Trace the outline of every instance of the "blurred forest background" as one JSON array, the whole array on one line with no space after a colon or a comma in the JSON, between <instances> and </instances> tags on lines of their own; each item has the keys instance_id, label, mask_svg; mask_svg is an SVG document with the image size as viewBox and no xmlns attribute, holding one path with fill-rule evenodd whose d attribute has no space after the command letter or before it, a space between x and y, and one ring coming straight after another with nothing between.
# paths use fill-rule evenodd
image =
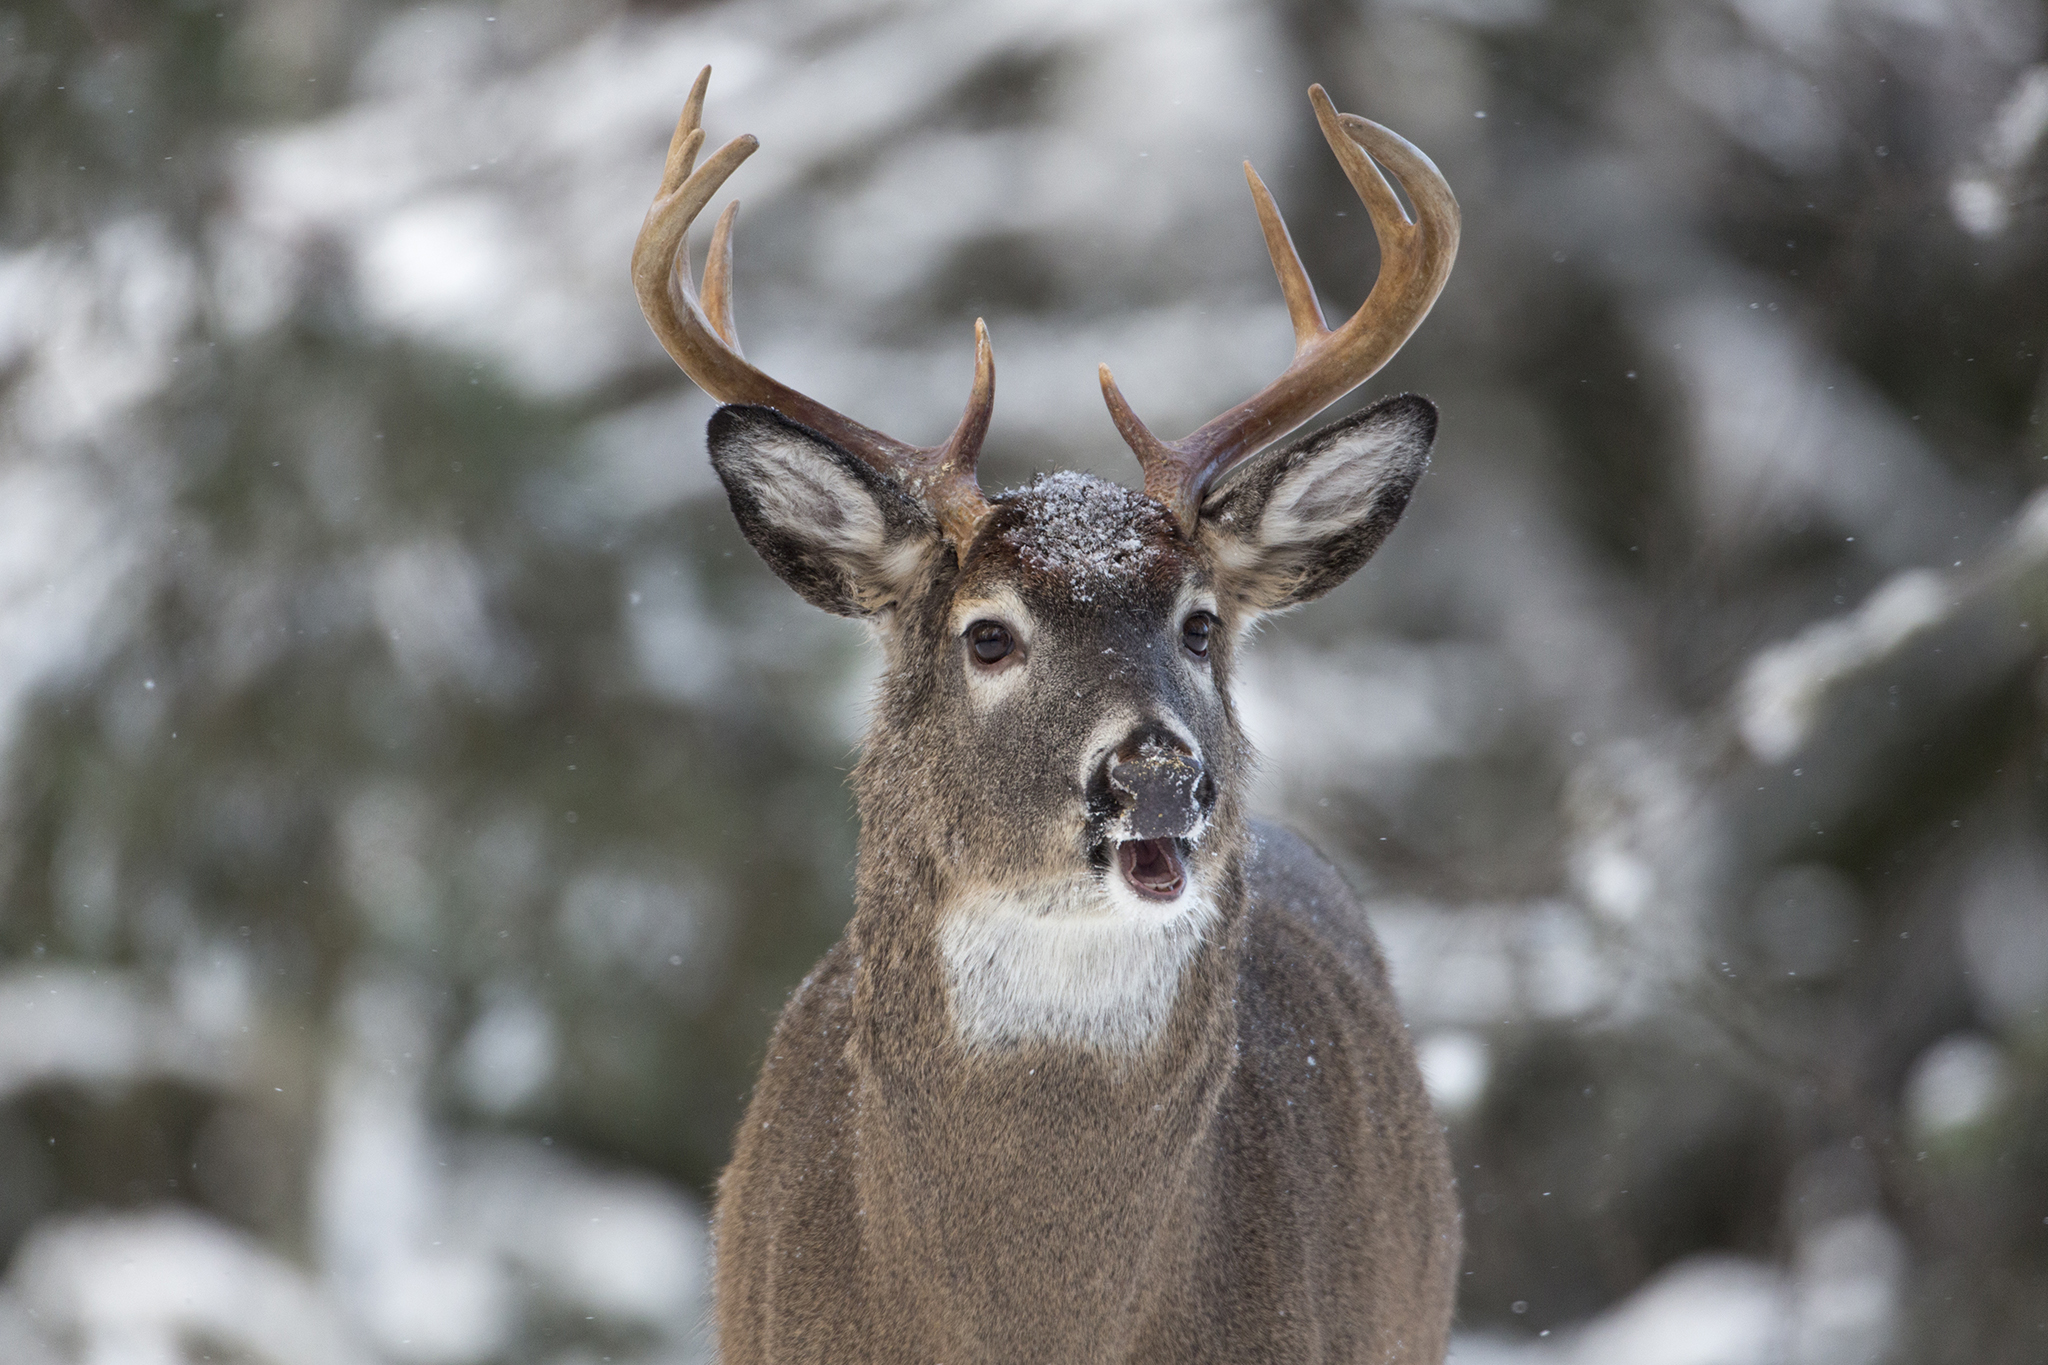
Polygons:
<instances>
[{"instance_id":1,"label":"blurred forest background","mask_svg":"<svg viewBox=\"0 0 2048 1365\"><path fill-rule=\"evenodd\" d=\"M1456 1152L1469 1247L1455 1359L1468 1365L2016 1365L2048 1357L2048 11L2032 0L740 0L691 6L544 0L21 0L0 12L0 1352L7 1365L583 1365L704 1360L705 1207L778 1006L846 920L856 831L845 783L875 662L858 627L804 607L743 546L702 454L709 404L673 369L637 315L625 263L689 81L712 62L709 134L763 139L740 175L739 318L753 358L824 401L915 441L948 431L969 378L973 317L988 316L1002 375L985 483L1064 465L1136 481L1093 385L1101 360L1163 434L1183 432L1278 372L1291 338L1237 164L1249 155L1273 185L1331 310L1348 313L1374 277L1368 225L1314 128L1304 86L1401 130L1440 163L1465 207L1463 255L1433 318L1356 401L1413 388L1443 409L1436 463L1389 548L1339 594L1266 630L1242 680L1242 712L1268 759L1259 800L1328 849L1371 903Z\"/></svg>"}]
</instances>

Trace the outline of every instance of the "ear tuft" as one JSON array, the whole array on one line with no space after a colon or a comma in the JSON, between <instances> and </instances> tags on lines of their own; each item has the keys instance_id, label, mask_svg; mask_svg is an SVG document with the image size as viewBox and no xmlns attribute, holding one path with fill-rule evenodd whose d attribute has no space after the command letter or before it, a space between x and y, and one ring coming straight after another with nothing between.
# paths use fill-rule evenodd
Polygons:
<instances>
[{"instance_id":1,"label":"ear tuft","mask_svg":"<svg viewBox=\"0 0 2048 1365\"><path fill-rule=\"evenodd\" d=\"M1426 466L1438 423L1435 405L1417 395L1398 395L1315 432L1289 446L1259 457L1204 502L1200 538L1214 561L1220 590L1250 612L1270 612L1315 599L1340 584L1368 560L1397 522Z\"/></svg>"},{"instance_id":2,"label":"ear tuft","mask_svg":"<svg viewBox=\"0 0 2048 1365\"><path fill-rule=\"evenodd\" d=\"M890 607L907 592L928 551L939 543L939 530L926 511L895 482L819 434L764 406L728 405L715 412L706 435L711 458L744 535L773 571L811 603L840 615L866 617Z\"/></svg>"}]
</instances>

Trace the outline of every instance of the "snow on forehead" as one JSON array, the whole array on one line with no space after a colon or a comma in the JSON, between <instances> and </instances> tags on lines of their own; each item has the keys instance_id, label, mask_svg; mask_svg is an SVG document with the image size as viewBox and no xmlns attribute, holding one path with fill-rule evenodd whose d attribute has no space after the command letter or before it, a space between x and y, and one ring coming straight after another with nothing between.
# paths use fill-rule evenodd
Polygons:
<instances>
[{"instance_id":1,"label":"snow on forehead","mask_svg":"<svg viewBox=\"0 0 2048 1365\"><path fill-rule=\"evenodd\" d=\"M1157 564L1164 554L1163 538L1173 531L1167 510L1145 495L1085 473L1065 470L1043 475L1027 488L1005 496L1023 516L1001 534L1026 565L1042 572L1075 579L1122 579L1141 575Z\"/></svg>"}]
</instances>

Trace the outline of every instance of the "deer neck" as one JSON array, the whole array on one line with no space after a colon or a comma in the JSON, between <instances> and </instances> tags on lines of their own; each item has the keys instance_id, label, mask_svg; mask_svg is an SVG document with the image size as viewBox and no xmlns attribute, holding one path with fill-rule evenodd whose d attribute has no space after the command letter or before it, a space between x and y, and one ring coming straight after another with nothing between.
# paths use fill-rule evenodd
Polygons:
<instances>
[{"instance_id":1,"label":"deer neck","mask_svg":"<svg viewBox=\"0 0 2048 1365\"><path fill-rule=\"evenodd\" d=\"M865 838L852 941L858 960L849 1056L859 1093L853 1159L870 1265L896 1303L938 1294L925 1315L935 1350L974 1353L976 1331L1008 1349L1030 1339L1047 1359L1088 1359L1137 1328L1154 1296L1168 1291L1200 1215L1201 1159L1235 1055L1234 991L1245 901L1241 855L1224 858L1200 902L1139 931L1104 923L1103 907L1071 887L1036 903L1016 894L949 900L943 866L927 852L887 837ZM1083 928L1036 920L1089 921Z\"/></svg>"},{"instance_id":2,"label":"deer neck","mask_svg":"<svg viewBox=\"0 0 2048 1365\"><path fill-rule=\"evenodd\" d=\"M940 850L925 846L916 823L865 818L851 938L859 963L855 1003L856 1053L876 1067L894 1060L921 1073L932 1067L998 1069L1041 1052L1072 1053L1086 1064L1126 1079L1183 1065L1187 1048L1216 1034L1226 1051L1234 1035L1231 1005L1246 898L1243 871L1248 835L1232 802L1205 835L1216 852L1176 903L1138 910L1106 888L1100 871L996 885L954 876Z\"/></svg>"}]
</instances>

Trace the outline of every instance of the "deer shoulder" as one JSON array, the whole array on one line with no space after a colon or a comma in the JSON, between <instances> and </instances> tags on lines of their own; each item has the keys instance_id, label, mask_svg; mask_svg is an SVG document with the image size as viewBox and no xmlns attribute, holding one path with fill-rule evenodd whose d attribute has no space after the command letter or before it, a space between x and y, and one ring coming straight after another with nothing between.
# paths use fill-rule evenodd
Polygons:
<instances>
[{"instance_id":1,"label":"deer shoulder","mask_svg":"<svg viewBox=\"0 0 2048 1365\"><path fill-rule=\"evenodd\" d=\"M845 936L795 994L778 1024L716 1205L717 1319L727 1362L1439 1362L1447 1343L1459 1242L1447 1157L1368 926L1339 876L1292 834L1252 824L1244 807L1253 757L1230 698L1237 653L1260 617L1317 599L1365 563L1395 526L1426 466L1437 415L1425 399L1396 396L1288 444L1275 442L1383 365L1420 322L1446 278L1457 240L1457 207L1429 159L1392 133L1311 96L1322 131L1367 208L1381 247L1382 275L1356 315L1329 328L1265 187L1246 169L1298 339L1295 359L1272 384L1178 442L1154 437L1102 369L1110 417L1144 470L1144 492L1067 472L988 498L973 472L994 404L994 354L978 322L975 381L960 425L938 446L913 446L869 429L762 373L740 354L730 300L733 207L719 217L700 291L686 256L688 226L754 146L736 138L701 165L704 77L698 78L634 256L634 280L654 330L687 374L724 403L709 429L710 455L743 533L772 570L811 603L872 625L886 658L854 785L862 825L854 913ZM1403 209L1379 168L1399 178L1416 213Z\"/></svg>"},{"instance_id":2,"label":"deer shoulder","mask_svg":"<svg viewBox=\"0 0 2048 1365\"><path fill-rule=\"evenodd\" d=\"M1445 1322L1459 1253L1458 1218L1439 1129L1423 1092L1376 939L1357 900L1336 869L1296 833L1282 826L1256 822L1247 878L1250 902L1235 987L1237 1067L1218 1107L1214 1167L1203 1174L1216 1196L1202 1229L1211 1292L1187 1316L1157 1322L1152 1359L1179 1361L1236 1358L1211 1355L1217 1344L1249 1333L1275 1346L1312 1333L1325 1348L1271 1359L1370 1359L1364 1339L1348 1354L1341 1326L1366 1302L1382 1317ZM843 940L798 988L774 1033L735 1161L722 1182L717 1229L721 1321L745 1340L788 1341L790 1306L828 1299L850 1318L862 1316L868 1281L845 1227L863 1219L852 1171L860 1079L846 1052L855 1018L851 945ZM1374 1213L1335 1230L1347 1254L1331 1254L1304 1224L1275 1236L1275 1217L1296 1202ZM1332 1272L1348 1263L1358 1269L1350 1281Z\"/></svg>"},{"instance_id":3,"label":"deer shoulder","mask_svg":"<svg viewBox=\"0 0 2048 1365\"><path fill-rule=\"evenodd\" d=\"M1317 1267L1355 1266L1356 1279L1322 1285L1334 1303L1375 1302L1386 1317L1420 1323L1447 1320L1460 1252L1459 1221L1440 1124L1430 1107L1376 938L1357 899L1338 871L1299 835L1284 827L1258 822L1249 878L1252 904L1239 978L1239 1074L1225 1113L1245 1134L1226 1149L1251 1154L1238 1185L1251 1190L1259 1184L1251 1167L1271 1159L1290 1191L1311 1191L1314 1204L1373 1212L1371 1217L1332 1232L1347 1243L1347 1255L1297 1242L1304 1263L1291 1268L1294 1279L1313 1281ZM1323 1360L1373 1359L1367 1333L1342 1348L1325 1348ZM1248 1225L1270 1219L1270 1210L1255 1203L1241 1215ZM1353 1313L1325 1311L1318 1319L1339 1324L1358 1320Z\"/></svg>"}]
</instances>

